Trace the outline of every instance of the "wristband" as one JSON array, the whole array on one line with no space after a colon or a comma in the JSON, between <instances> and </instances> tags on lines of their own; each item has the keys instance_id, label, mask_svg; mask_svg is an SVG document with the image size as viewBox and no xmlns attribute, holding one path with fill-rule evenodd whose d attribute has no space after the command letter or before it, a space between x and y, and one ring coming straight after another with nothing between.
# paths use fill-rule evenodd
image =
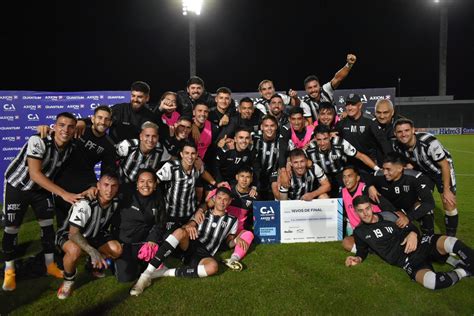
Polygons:
<instances>
[{"instance_id":1,"label":"wristband","mask_svg":"<svg viewBox=\"0 0 474 316\"><path fill-rule=\"evenodd\" d=\"M375 165L373 169L375 171L379 171L380 169L381 168L377 165Z\"/></svg>"},{"instance_id":2,"label":"wristband","mask_svg":"<svg viewBox=\"0 0 474 316\"><path fill-rule=\"evenodd\" d=\"M345 67L346 67L350 69L352 68L353 64L349 63L346 63Z\"/></svg>"}]
</instances>

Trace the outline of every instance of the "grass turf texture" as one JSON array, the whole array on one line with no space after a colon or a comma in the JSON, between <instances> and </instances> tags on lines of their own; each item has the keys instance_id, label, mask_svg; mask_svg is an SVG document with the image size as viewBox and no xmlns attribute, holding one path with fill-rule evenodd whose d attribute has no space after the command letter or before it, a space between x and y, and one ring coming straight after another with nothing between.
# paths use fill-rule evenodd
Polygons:
<instances>
[{"instance_id":1,"label":"grass turf texture","mask_svg":"<svg viewBox=\"0 0 474 316\"><path fill-rule=\"evenodd\" d=\"M140 297L130 297L128 293L132 283L118 283L110 273L103 279L95 280L85 272L81 263L74 294L64 302L56 299L56 292L62 280L45 277L19 281L15 292L0 292L0 313L17 315L34 314L150 314L154 313L167 314L357 314L395 314L472 315L474 311L474 278L464 279L453 287L439 291L428 290L411 281L402 269L388 265L373 254L362 264L351 268L344 267L344 260L348 254L341 247L339 242L271 245L257 245L243 261L245 268L242 272L232 272L221 264L219 275L205 279L187 279L169 278L157 279ZM460 217L458 237L473 247L474 212L472 206L474 202L474 168L472 164L474 152L474 136L440 136L439 138L453 155L457 174L458 206ZM38 225L30 213L20 231L20 246L28 256L40 250ZM436 232L444 231L443 216L441 212L439 195L436 191ZM449 270L448 266L435 265L436 270ZM226 252L221 257L228 257L230 253Z\"/></svg>"}]
</instances>

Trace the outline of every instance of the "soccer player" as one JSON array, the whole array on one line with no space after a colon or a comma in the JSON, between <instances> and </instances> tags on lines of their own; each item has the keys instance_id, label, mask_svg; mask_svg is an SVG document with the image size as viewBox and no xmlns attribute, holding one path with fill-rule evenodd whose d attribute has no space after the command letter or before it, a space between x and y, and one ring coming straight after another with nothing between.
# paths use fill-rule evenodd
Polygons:
<instances>
[{"instance_id":1,"label":"soccer player","mask_svg":"<svg viewBox=\"0 0 474 316\"><path fill-rule=\"evenodd\" d=\"M150 86L146 83L142 81L137 81L131 84L131 99L129 103L124 103L116 104L111 107L112 111L112 124L110 128L109 135L114 141L114 143L118 143L123 140L128 139L137 139L141 131L142 124L149 121L159 124L161 120L146 105L150 98ZM86 124L90 124L89 118L87 119L78 121L77 134L82 134Z\"/></svg>"},{"instance_id":2,"label":"soccer player","mask_svg":"<svg viewBox=\"0 0 474 316\"><path fill-rule=\"evenodd\" d=\"M354 157L361 161L367 166L375 171L380 169L375 163L375 162L366 155L358 151L348 142L339 136L331 137L331 131L326 125L318 125L315 129L315 139L309 143L306 154L311 161L321 167L328 178L331 184L332 189L330 193L330 197L339 197L340 189L343 185L342 180L342 171L347 161L348 157Z\"/></svg>"},{"instance_id":3,"label":"soccer player","mask_svg":"<svg viewBox=\"0 0 474 316\"><path fill-rule=\"evenodd\" d=\"M235 131L241 127L245 127L250 128L253 134L257 133L260 125L261 119L263 115L260 111L256 111L252 101L249 97L244 97L239 101L238 112L231 116L229 124L222 128L220 133L218 139L219 140L225 137L231 138L235 136Z\"/></svg>"},{"instance_id":4,"label":"soccer player","mask_svg":"<svg viewBox=\"0 0 474 316\"><path fill-rule=\"evenodd\" d=\"M170 126L170 130L171 132L167 135L163 135L160 140L160 144L162 142L163 146L166 150L168 155L171 159L175 159L179 157L179 153L182 147L190 138L192 127L193 120L189 117L181 116L173 126ZM164 159L165 154L162 159L165 160L170 160L168 159Z\"/></svg>"},{"instance_id":5,"label":"soccer player","mask_svg":"<svg viewBox=\"0 0 474 316\"><path fill-rule=\"evenodd\" d=\"M140 262L137 257L144 244L150 242L151 245L161 243L164 239L166 231L166 211L164 197L157 183L157 178L156 173L153 169L148 168L144 169L140 169L138 173L136 187L128 189L120 199L118 209L113 219L114 235L122 245L123 250L122 254L115 262L115 274L119 282L129 282L137 279L145 267L140 271L142 261Z\"/></svg>"},{"instance_id":6,"label":"soccer player","mask_svg":"<svg viewBox=\"0 0 474 316\"><path fill-rule=\"evenodd\" d=\"M119 160L119 170L120 178L122 183L132 183L136 181L139 169L147 168L151 168L157 171L160 166L161 159L163 154L163 148L158 141L158 126L152 122L145 122L142 126L142 130L139 136L139 139L131 139L125 140L116 145L116 149Z\"/></svg>"},{"instance_id":7,"label":"soccer player","mask_svg":"<svg viewBox=\"0 0 474 316\"><path fill-rule=\"evenodd\" d=\"M246 243L243 239L236 237L237 227L237 219L225 211L230 204L232 195L229 189L222 187L218 187L216 195L214 208L206 211L203 222L199 225L193 220L189 221L184 227L176 229L161 245L157 253L131 290L130 295L137 296L141 294L145 288L151 285L151 279L163 276L174 277L205 277L213 275L218 272L218 264L214 256L225 239L230 248L238 244L242 246ZM185 251L184 266L174 269L170 269L164 268L158 269L165 259L175 251L178 246Z\"/></svg>"},{"instance_id":8,"label":"soccer player","mask_svg":"<svg viewBox=\"0 0 474 316\"><path fill-rule=\"evenodd\" d=\"M54 229L53 225L54 213L54 207L51 197L51 193L58 195L65 201L69 203L76 203L83 195L67 192L52 181L58 170L68 159L73 149L71 141L74 135L77 119L70 113L64 112L57 115L52 134L42 139L38 134L31 137L8 167L5 173L5 180L3 214L5 214L5 228L2 243L5 262L5 275L3 285L3 291L15 291L16 285L14 260L16 257L16 247L18 233L25 214L30 205L33 210L41 229L41 241L44 253L47 273L61 279L62 273L54 262Z\"/></svg>"},{"instance_id":9,"label":"soccer player","mask_svg":"<svg viewBox=\"0 0 474 316\"><path fill-rule=\"evenodd\" d=\"M203 165L199 170L195 166L195 162L197 158L197 150L195 144L191 142L187 142L182 148L180 154L180 159L168 161L157 172L158 183L164 183L166 208L168 213L167 231L172 231L188 222L190 218L196 211L198 203L196 196L196 182L199 177L205 173L206 181L216 184L212 177L205 171Z\"/></svg>"},{"instance_id":10,"label":"soccer player","mask_svg":"<svg viewBox=\"0 0 474 316\"><path fill-rule=\"evenodd\" d=\"M216 108L211 110L209 113L209 120L220 129L227 125L230 121L230 117L235 114L236 110L235 101L231 97L232 92L229 88L225 87L221 87L217 89L215 98Z\"/></svg>"},{"instance_id":11,"label":"soccer player","mask_svg":"<svg viewBox=\"0 0 474 316\"><path fill-rule=\"evenodd\" d=\"M289 117L286 113L283 100L280 94L274 94L270 99L268 106L268 114L274 116L278 121L278 125L281 126L288 126L289 122Z\"/></svg>"},{"instance_id":12,"label":"soccer player","mask_svg":"<svg viewBox=\"0 0 474 316\"><path fill-rule=\"evenodd\" d=\"M281 169L286 167L288 153L292 150L296 148L305 150L309 145L314 136L314 126L312 125L305 126L302 108L298 107L292 107L289 112L290 122L290 126L281 126L280 130L279 161L279 168Z\"/></svg>"},{"instance_id":13,"label":"soccer player","mask_svg":"<svg viewBox=\"0 0 474 316\"><path fill-rule=\"evenodd\" d=\"M249 167L244 166L238 170L235 177L237 182L231 189L233 199L230 205L227 209L227 212L238 219L238 225L236 235L245 241L244 247L236 244L233 252L230 258L222 261L231 269L239 272L244 268L240 262L245 256L254 238L253 229L253 202L257 199L249 193L252 191L250 186L253 179L253 170ZM206 199L208 207L213 208L217 188L209 193Z\"/></svg>"},{"instance_id":14,"label":"soccer player","mask_svg":"<svg viewBox=\"0 0 474 316\"><path fill-rule=\"evenodd\" d=\"M278 200L301 200L310 201L314 199L320 199L329 198L328 194L331 189L331 185L324 172L316 163L310 168L308 167L306 155L302 149L295 149L290 152L289 158L291 166L291 178L287 179L289 173L285 172L280 173L279 183L281 183Z\"/></svg>"},{"instance_id":15,"label":"soccer player","mask_svg":"<svg viewBox=\"0 0 474 316\"><path fill-rule=\"evenodd\" d=\"M349 94L345 101L346 101L346 108L347 116L336 124L336 129L339 136L343 138L356 148L359 151L370 157L373 161L377 161L377 148L380 148L384 154L386 154L392 151L390 144L386 138L384 133L379 129L377 124L374 119L367 117L362 111L362 102L360 96L356 94ZM348 162L358 168L360 172L372 173L369 167L357 159L350 158Z\"/></svg>"},{"instance_id":16,"label":"soccer player","mask_svg":"<svg viewBox=\"0 0 474 316\"><path fill-rule=\"evenodd\" d=\"M215 108L215 101L213 96L205 90L204 80L197 76L192 76L187 82L186 87L186 91L182 90L177 92L177 98L178 112L182 115L190 117L193 115L193 111L196 106L200 103L205 104L210 108Z\"/></svg>"},{"instance_id":17,"label":"soccer player","mask_svg":"<svg viewBox=\"0 0 474 316\"><path fill-rule=\"evenodd\" d=\"M415 129L413 121L406 119L398 119L395 124L395 132L396 140L393 144L394 150L406 156L417 170L421 171L431 178L440 193L445 214L446 235L455 237L458 225L458 214L456 196L456 185L454 165L451 155L436 138L436 137L428 133L415 133Z\"/></svg>"},{"instance_id":18,"label":"soccer player","mask_svg":"<svg viewBox=\"0 0 474 316\"><path fill-rule=\"evenodd\" d=\"M354 199L354 206L362 222L354 231L357 250L356 256L350 256L346 258L345 265L351 267L361 263L367 257L370 248L388 263L403 268L411 278L428 289L436 290L450 287L464 277L471 276L474 270L474 251L457 238L443 235L431 235L421 236L413 224L409 224L402 228L395 224L396 217L392 212L373 213L372 206L367 196L360 196ZM461 259L456 268L448 272L434 272L432 262L446 262L449 253L456 253Z\"/></svg>"},{"instance_id":19,"label":"soccer player","mask_svg":"<svg viewBox=\"0 0 474 316\"><path fill-rule=\"evenodd\" d=\"M315 75L311 75L305 78L304 83L305 90L307 94L302 97L302 101L300 105L304 110L304 115L310 124L315 122L319 119L320 104L323 102L333 103L333 99L334 91L338 88L340 84L347 76L355 63L357 59L355 55L349 53L346 58L346 65L336 72L333 78L328 82L321 86L319 79Z\"/></svg>"},{"instance_id":20,"label":"soccer player","mask_svg":"<svg viewBox=\"0 0 474 316\"><path fill-rule=\"evenodd\" d=\"M60 299L65 299L71 295L77 272L76 267L82 252L87 253L91 258L92 266L97 269L107 268L106 258L115 259L121 255L122 248L119 242L112 239L108 229L113 215L117 208L118 200L116 197L119 187L119 180L117 175L112 173L104 173L97 183L97 198L90 200L84 199L79 201L72 206L67 220L57 232L56 243L64 252L64 281L58 291L56 296Z\"/></svg>"},{"instance_id":21,"label":"soccer player","mask_svg":"<svg viewBox=\"0 0 474 316\"><path fill-rule=\"evenodd\" d=\"M380 203L382 209L386 209L381 200L378 200L378 195L380 194L393 204L400 212L397 213L401 220L396 223L402 227L415 220L419 221L421 225L421 230L424 235L430 235L434 234L434 225L433 212L435 204L432 193L429 187L429 180L420 172L405 168L406 164L404 157L396 153L390 153L384 158L383 169L376 172L374 177L368 179L368 183L371 187L369 192L372 199Z\"/></svg>"},{"instance_id":22,"label":"soccer player","mask_svg":"<svg viewBox=\"0 0 474 316\"><path fill-rule=\"evenodd\" d=\"M234 149L230 149L225 146L217 148L217 155L215 158L215 162L213 170L213 174L215 179L218 183L223 182L227 182L231 184L235 183L235 176L237 171L243 166L252 166L254 154L250 148L251 136L250 130L244 127L237 130L234 137ZM221 142L225 142L224 138ZM255 186L254 190L256 190Z\"/></svg>"},{"instance_id":23,"label":"soccer player","mask_svg":"<svg viewBox=\"0 0 474 316\"><path fill-rule=\"evenodd\" d=\"M78 137L75 142L75 146L70 158L66 162L63 168L59 172L55 179L56 184L69 192L80 193L86 190L97 182L97 178L94 168L97 163L101 161L101 169L102 173L115 169L115 162L116 158L113 140L107 135L107 131L112 122L112 112L110 108L104 104L95 108L93 116L91 118L92 125L86 127L84 134ZM54 196L54 201L56 212L58 227L66 220L71 205L58 196Z\"/></svg>"},{"instance_id":24,"label":"soccer player","mask_svg":"<svg viewBox=\"0 0 474 316\"><path fill-rule=\"evenodd\" d=\"M261 129L258 133L254 135L253 144L253 149L255 156L253 160L254 178L255 185L258 188L259 200L274 200L274 192L278 192L277 180L278 176L278 162L279 150L278 127L277 119L271 115L266 115L262 118Z\"/></svg>"},{"instance_id":25,"label":"soccer player","mask_svg":"<svg viewBox=\"0 0 474 316\"><path fill-rule=\"evenodd\" d=\"M265 79L260 82L258 86L258 90L261 94L261 98L257 98L254 103L255 108L259 110L263 115L267 114L268 110L269 102L270 104L271 99L276 93L273 82L271 80ZM299 105L300 101L297 96L297 92L290 89L288 95L278 93L282 99L285 107L290 105L297 106Z\"/></svg>"},{"instance_id":26,"label":"soccer player","mask_svg":"<svg viewBox=\"0 0 474 316\"><path fill-rule=\"evenodd\" d=\"M355 211L353 204L354 198L361 195L368 195L368 188L364 182L362 182L358 171L354 166L345 166L342 173L344 186L341 193L343 199L345 215L346 219L344 223L345 227L343 232L346 236L343 240L342 245L345 250L355 253L356 249L354 237L352 235L353 231L361 222L359 217ZM396 212L396 208L387 200L381 195L378 200L382 199L384 203L385 211ZM371 200L373 213L377 213L381 211L376 202Z\"/></svg>"}]
</instances>

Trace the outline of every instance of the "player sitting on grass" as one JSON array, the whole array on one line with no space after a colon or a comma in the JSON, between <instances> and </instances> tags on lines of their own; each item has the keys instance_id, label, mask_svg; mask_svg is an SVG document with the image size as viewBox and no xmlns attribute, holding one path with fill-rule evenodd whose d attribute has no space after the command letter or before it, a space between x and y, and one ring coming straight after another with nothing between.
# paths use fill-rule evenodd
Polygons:
<instances>
[{"instance_id":1,"label":"player sitting on grass","mask_svg":"<svg viewBox=\"0 0 474 316\"><path fill-rule=\"evenodd\" d=\"M233 199L230 206L227 209L228 213L238 219L237 236L244 242L235 244L234 251L229 259L225 259L223 262L231 269L235 271L240 271L244 268L239 261L244 258L254 238L253 229L253 218L252 213L253 207L253 203L256 199L250 195L251 188L250 188L253 178L253 172L251 168L244 165L237 173L235 177L237 181L236 185L231 190L233 195ZM213 207L217 188L209 193L206 199L208 206Z\"/></svg>"},{"instance_id":2,"label":"player sitting on grass","mask_svg":"<svg viewBox=\"0 0 474 316\"><path fill-rule=\"evenodd\" d=\"M141 294L145 288L150 287L152 279L163 276L176 277L206 277L218 273L218 264L214 256L224 240L227 240L229 247L233 247L237 243L242 244L243 240L235 235L237 231L237 219L225 211L230 204L231 200L231 194L230 190L224 187L220 187L217 191L214 208L205 212L203 222L198 225L194 220L190 220L186 225L173 231L160 246L156 254L131 290L129 295L136 296ZM173 269L162 268L158 269L164 260L172 254L178 246L185 251L184 262L185 266Z\"/></svg>"},{"instance_id":3,"label":"player sitting on grass","mask_svg":"<svg viewBox=\"0 0 474 316\"><path fill-rule=\"evenodd\" d=\"M346 258L345 265L351 267L361 263L367 256L370 248L384 260L388 263L403 268L412 279L429 289L440 289L450 287L463 278L472 275L474 268L474 251L457 238L438 234L421 236L416 227L411 223L402 228L396 225L397 216L390 212L382 212L374 215L370 199L362 195L355 198L353 202L354 207L362 222L354 231L357 250L356 256L350 256ZM458 255L460 259L455 269L448 272L433 272L432 262L446 262L450 252Z\"/></svg>"}]
</instances>

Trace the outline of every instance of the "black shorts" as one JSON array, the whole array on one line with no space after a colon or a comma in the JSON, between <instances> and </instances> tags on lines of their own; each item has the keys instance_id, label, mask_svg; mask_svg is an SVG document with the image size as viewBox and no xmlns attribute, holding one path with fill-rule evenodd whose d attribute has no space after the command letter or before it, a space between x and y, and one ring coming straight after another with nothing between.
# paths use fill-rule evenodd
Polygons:
<instances>
[{"instance_id":1,"label":"black shorts","mask_svg":"<svg viewBox=\"0 0 474 316\"><path fill-rule=\"evenodd\" d=\"M413 280L415 280L416 274L419 270L426 269L433 270L432 262L445 262L448 255L441 255L438 251L436 246L437 240L442 236L438 234L433 235L429 236L428 235L422 236L421 241L418 242L418 246L416 251L406 256L405 261L402 265L402 267L411 278Z\"/></svg>"},{"instance_id":2,"label":"black shorts","mask_svg":"<svg viewBox=\"0 0 474 316\"><path fill-rule=\"evenodd\" d=\"M165 237L164 235L164 239L171 233L175 230L182 227L184 225L188 222L190 218L186 217L187 218L175 217L168 217L166 224L166 229L167 233Z\"/></svg>"},{"instance_id":3,"label":"black shorts","mask_svg":"<svg viewBox=\"0 0 474 316\"><path fill-rule=\"evenodd\" d=\"M122 244L122 253L120 257L115 260L115 276L119 282L129 282L137 279L146 267L148 263L138 258L138 253L144 242L140 242L142 243Z\"/></svg>"},{"instance_id":4,"label":"black shorts","mask_svg":"<svg viewBox=\"0 0 474 316\"><path fill-rule=\"evenodd\" d=\"M191 267L197 266L202 259L207 258L213 258L212 254L210 253L200 241L196 240L190 240L190 242L187 250L186 250L184 254L183 263L186 265L193 266Z\"/></svg>"},{"instance_id":5,"label":"black shorts","mask_svg":"<svg viewBox=\"0 0 474 316\"><path fill-rule=\"evenodd\" d=\"M97 249L104 245L108 242L112 240L114 240L110 233L102 231L101 231L97 233L97 235L93 238L86 238L86 239L90 246L91 246L96 249ZM69 239L69 232L70 231L66 230L61 233L56 235L56 246L60 248L62 251L62 249L64 245Z\"/></svg>"},{"instance_id":6,"label":"black shorts","mask_svg":"<svg viewBox=\"0 0 474 316\"><path fill-rule=\"evenodd\" d=\"M51 193L43 189L23 191L12 186L8 183L6 183L5 188L4 202L5 226L13 226L20 227L22 223L25 214L29 206L31 205L37 219L53 219L55 214L54 210L54 206Z\"/></svg>"},{"instance_id":7,"label":"black shorts","mask_svg":"<svg viewBox=\"0 0 474 316\"><path fill-rule=\"evenodd\" d=\"M435 185L439 193L443 193L444 187L441 174L435 177L437 178L429 178L430 180L429 185L431 190L434 191L434 187ZM456 182L455 178L454 171L453 169L449 169L451 170L450 185L450 191L454 194L456 194Z\"/></svg>"}]
</instances>

